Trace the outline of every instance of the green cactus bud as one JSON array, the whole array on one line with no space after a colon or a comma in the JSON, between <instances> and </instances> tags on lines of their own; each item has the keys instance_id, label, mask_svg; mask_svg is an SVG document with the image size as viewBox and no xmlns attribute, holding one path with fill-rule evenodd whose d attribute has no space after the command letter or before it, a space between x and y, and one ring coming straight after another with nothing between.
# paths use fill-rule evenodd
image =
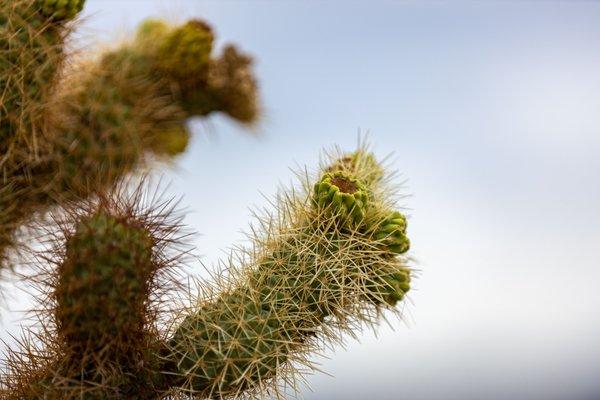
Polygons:
<instances>
[{"instance_id":1,"label":"green cactus bud","mask_svg":"<svg viewBox=\"0 0 600 400\"><path fill-rule=\"evenodd\" d=\"M401 266L395 273L388 275L375 278L369 287L369 291L368 298L377 304L382 302L392 307L402 300L406 294L410 289L410 270Z\"/></svg>"},{"instance_id":2,"label":"green cactus bud","mask_svg":"<svg viewBox=\"0 0 600 400\"><path fill-rule=\"evenodd\" d=\"M363 220L369 203L369 195L365 186L358 180L346 173L339 171L337 172L324 174L320 181L314 184L313 203L321 209L331 215L336 215L345 223L355 226Z\"/></svg>"},{"instance_id":3,"label":"green cactus bud","mask_svg":"<svg viewBox=\"0 0 600 400\"><path fill-rule=\"evenodd\" d=\"M402 254L409 250L410 246L410 241L406 235L406 219L404 215L397 211L393 211L378 224L373 233L373 237L387 250L395 254Z\"/></svg>"}]
</instances>

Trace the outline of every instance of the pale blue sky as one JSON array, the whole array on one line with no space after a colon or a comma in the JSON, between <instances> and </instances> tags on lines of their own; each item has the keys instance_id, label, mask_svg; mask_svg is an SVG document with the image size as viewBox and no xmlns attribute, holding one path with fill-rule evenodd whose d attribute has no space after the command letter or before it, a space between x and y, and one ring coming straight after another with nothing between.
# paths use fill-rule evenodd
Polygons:
<instances>
[{"instance_id":1,"label":"pale blue sky","mask_svg":"<svg viewBox=\"0 0 600 400\"><path fill-rule=\"evenodd\" d=\"M332 377L320 374L308 378L314 393L304 389L306 399L594 399L600 397L599 291L600 212L600 3L565 1L432 2L350 1L123 1L87 0L88 19L81 31L85 37L110 41L149 15L182 20L193 16L206 18L215 28L220 44L231 40L254 55L266 113L255 138L221 116L196 124L192 147L166 175L172 182L171 193L184 195L183 204L191 210L185 221L202 234L195 242L207 263L215 261L232 242L239 241L250 219L249 206L267 205L260 193L270 194L293 177L288 167L316 164L321 148L337 144L352 150L359 130L368 131L377 155L395 154L393 166L406 176L413 253L422 272L407 308L407 323L381 329L379 338L369 334L320 360Z\"/></svg>"}]
</instances>

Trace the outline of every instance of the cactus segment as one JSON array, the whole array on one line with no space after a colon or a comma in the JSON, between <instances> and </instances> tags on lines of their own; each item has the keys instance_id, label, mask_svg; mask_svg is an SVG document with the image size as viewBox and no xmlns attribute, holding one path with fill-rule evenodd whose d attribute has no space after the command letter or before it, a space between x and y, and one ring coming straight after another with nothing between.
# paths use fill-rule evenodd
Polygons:
<instances>
[{"instance_id":1,"label":"cactus segment","mask_svg":"<svg viewBox=\"0 0 600 400\"><path fill-rule=\"evenodd\" d=\"M373 221L386 221L384 231L405 231L405 222L401 214L382 211L387 201L367 192L366 186L346 172L327 172L312 187L309 201L297 198L293 191L279 197L276 203L281 214L260 221L265 231L256 234L254 250L247 252L249 259L240 267L226 267L232 276L208 293L221 293L201 299L184 316L166 345L164 367L171 379L170 385L195 398L234 398L244 393L261 393L277 382L293 378L297 364L312 368L306 360L306 353L319 351L321 344L340 341L344 332L350 332L358 321L374 324L380 308L391 308L404 298L410 287L410 270L402 259L379 242L369 224ZM368 215L357 219L353 210L360 206ZM241 253L231 258L245 260Z\"/></svg>"},{"instance_id":2,"label":"cactus segment","mask_svg":"<svg viewBox=\"0 0 600 400\"><path fill-rule=\"evenodd\" d=\"M157 266L153 258L154 239L143 225L136 226L136 221L100 210L99 212L84 218L78 223L72 236L67 238L64 260L58 267L58 282L54 292L57 306L55 312L58 339L62 345L61 356L53 371L73 382L84 382L77 384L71 384L61 389L51 385L47 387L68 398L67 393L72 392L74 396L85 391L96 393L94 398L114 398L114 393L130 390L127 386L141 388L137 379L152 376L148 370L156 358L150 351L155 340L148 329L149 317L147 304L152 288Z\"/></svg>"},{"instance_id":3,"label":"cactus segment","mask_svg":"<svg viewBox=\"0 0 600 400\"><path fill-rule=\"evenodd\" d=\"M12 353L7 363L10 374L1 376L0 400L26 399L71 400L79 399L100 400L163 398L169 389L161 370L161 351L165 334L159 328L158 320L165 322L159 311L170 315L174 310L165 301L165 294L177 287L175 268L181 255L179 225L172 215L173 203L156 198L149 206L145 204L141 187L131 192L131 187L122 182L117 191L83 203L77 203L49 217L58 225L43 233L43 238L50 239L48 254L38 261L36 283L41 294L38 317L44 328L33 340L24 337L21 351Z\"/></svg>"},{"instance_id":4,"label":"cactus segment","mask_svg":"<svg viewBox=\"0 0 600 400\"><path fill-rule=\"evenodd\" d=\"M222 294L219 301L206 305L200 313L196 313L186 318L179 326L169 343L170 359L175 360L176 370L170 372L179 375L175 381L184 393L209 396L214 395L230 395L249 387L255 382L268 376L272 376L277 368L285 363L291 339L285 329L281 329L277 314L270 308L268 302L262 302L258 296L248 290L241 289L228 293Z\"/></svg>"},{"instance_id":5,"label":"cactus segment","mask_svg":"<svg viewBox=\"0 0 600 400\"><path fill-rule=\"evenodd\" d=\"M117 341L124 345L140 336L145 323L145 304L154 267L151 259L152 255L153 240L145 230L138 228L105 213L99 213L79 222L74 235L67 239L65 260L59 267L58 273L60 278L56 290L58 331L74 352L85 352L90 345L104 347L108 341ZM111 327L109 332L105 331L107 327Z\"/></svg>"}]
</instances>

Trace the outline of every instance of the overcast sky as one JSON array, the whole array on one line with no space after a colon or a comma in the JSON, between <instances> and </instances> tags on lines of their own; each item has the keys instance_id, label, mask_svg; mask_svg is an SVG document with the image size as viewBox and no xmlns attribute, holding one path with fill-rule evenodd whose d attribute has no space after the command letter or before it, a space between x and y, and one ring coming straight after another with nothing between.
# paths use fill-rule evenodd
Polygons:
<instances>
[{"instance_id":1,"label":"overcast sky","mask_svg":"<svg viewBox=\"0 0 600 400\"><path fill-rule=\"evenodd\" d=\"M409 233L421 273L406 309L406 322L380 329L378 337L369 334L320 360L332 377L320 373L308 378L313 391L302 390L306 399L590 399L600 398L600 311L600 183L600 3L581 1L424 2L356 1L125 1L87 0L83 37L108 41L128 31L149 15L180 19L204 17L215 27L219 45L231 40L255 56L265 113L256 138L221 116L193 124L195 133L190 149L166 175L172 194L184 196L182 204L190 210L186 222L202 235L194 241L207 264L216 261L230 245L238 241L251 218L249 207L267 205L261 194L273 194L278 185L294 179L289 167L316 164L321 148L338 144L352 151L359 131L367 131L377 156L394 153L393 164L408 180L406 206L410 208ZM18 314L4 312L4 323L16 330Z\"/></svg>"}]
</instances>

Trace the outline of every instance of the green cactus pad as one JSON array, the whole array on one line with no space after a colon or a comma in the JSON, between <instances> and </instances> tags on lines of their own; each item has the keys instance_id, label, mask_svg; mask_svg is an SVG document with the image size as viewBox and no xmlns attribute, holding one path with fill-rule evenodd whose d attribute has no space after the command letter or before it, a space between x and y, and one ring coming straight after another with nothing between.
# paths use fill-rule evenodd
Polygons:
<instances>
[{"instance_id":1,"label":"green cactus pad","mask_svg":"<svg viewBox=\"0 0 600 400\"><path fill-rule=\"evenodd\" d=\"M314 185L313 201L316 206L329 213L338 216L343 221L355 225L363 220L369 203L369 195L367 189L361 182L345 172L338 171L324 174L320 181Z\"/></svg>"},{"instance_id":2,"label":"green cactus pad","mask_svg":"<svg viewBox=\"0 0 600 400\"><path fill-rule=\"evenodd\" d=\"M410 247L410 241L406 234L406 229L407 225L405 216L401 213L397 211L393 211L378 225L373 235L374 239L383 245L385 249L395 254L402 254L408 251Z\"/></svg>"}]
</instances>

